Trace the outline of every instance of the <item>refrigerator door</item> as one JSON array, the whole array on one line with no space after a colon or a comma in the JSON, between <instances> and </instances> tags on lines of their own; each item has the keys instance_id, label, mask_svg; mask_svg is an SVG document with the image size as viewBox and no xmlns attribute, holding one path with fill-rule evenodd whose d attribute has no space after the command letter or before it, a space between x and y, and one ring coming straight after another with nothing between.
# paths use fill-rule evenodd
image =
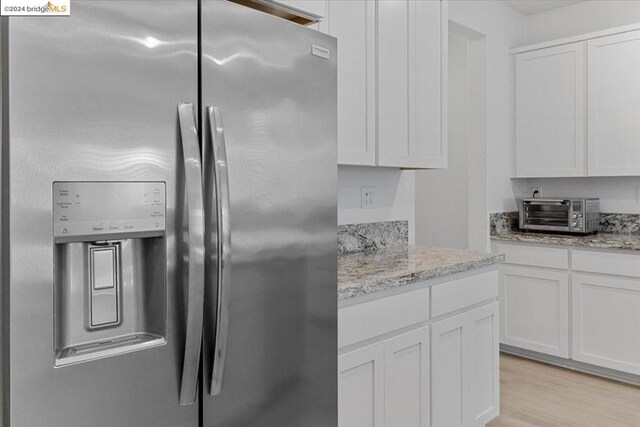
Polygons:
<instances>
[{"instance_id":1,"label":"refrigerator door","mask_svg":"<svg viewBox=\"0 0 640 427\"><path fill-rule=\"evenodd\" d=\"M181 384L195 388L183 392L183 404L194 398L198 364L198 347L185 358L189 282L182 275L191 259L184 241L197 224L184 225L189 217L198 218L186 196L185 178L197 164L184 161L183 143L199 158L198 138L191 123L183 128L192 133L191 141L182 140L177 106L183 102L198 102L197 1L73 1L70 17L13 17L3 22L3 65L6 69L3 94L3 177L3 265L3 349L8 368L3 379L4 406L3 417L5 427L198 427L200 404L180 405ZM55 197L69 197L66 188L137 188L141 181L152 184L146 202L163 206L165 231L151 238L142 234L132 239L57 244L67 238L64 229L54 242L52 189L56 188ZM54 306L72 310L53 301L55 292L67 293L66 283L90 286L92 315L83 324L54 312ZM60 352L56 361L55 341L108 335L128 325L135 334ZM116 215L131 202L126 193L114 193L107 210ZM57 275L67 267L53 264L57 256L65 258L73 268L59 287ZM83 250L90 247L91 261L82 262ZM105 199L83 192L96 203L105 205ZM66 334L54 329L61 324L70 326ZM135 346L136 339L148 339L147 345ZM137 265L129 260L144 259L146 265ZM63 358L77 350L78 359ZM82 317L82 308L76 305L74 312ZM129 298L137 300L138 306L132 308ZM187 366L188 378L183 377L183 366ZM83 268L93 274L82 277ZM89 187L77 182L96 182ZM152 332L145 336L136 328ZM100 223L92 229L103 232ZM135 284L147 280L144 288Z\"/></svg>"},{"instance_id":2,"label":"refrigerator door","mask_svg":"<svg viewBox=\"0 0 640 427\"><path fill-rule=\"evenodd\" d=\"M206 0L201 3L202 70L201 75L203 125L208 128L213 117L213 131L204 132L203 146L212 143L214 156L222 151L219 146L223 134L226 148L229 206L218 211L223 215L210 215L208 246L220 248L215 230L226 231L213 223L224 218L224 210L228 211L230 230L230 251L225 255L230 263L221 275L213 268L207 269L207 299L203 353L203 427L232 426L337 426L337 383L336 192L337 170L336 147L336 42L334 38L266 14L233 3ZM218 281L223 285L226 276L229 280L227 300L218 304ZM213 387L211 383L215 352L222 352L216 361L226 360L222 370L217 365ZM227 195L224 186L219 186L218 205ZM209 251L210 265L215 266L217 251ZM214 192L216 186L207 185L204 192ZM217 316L217 306L229 311ZM209 164L205 153L205 171ZM218 317L223 322L216 329ZM206 110L207 105L219 108Z\"/></svg>"}]
</instances>

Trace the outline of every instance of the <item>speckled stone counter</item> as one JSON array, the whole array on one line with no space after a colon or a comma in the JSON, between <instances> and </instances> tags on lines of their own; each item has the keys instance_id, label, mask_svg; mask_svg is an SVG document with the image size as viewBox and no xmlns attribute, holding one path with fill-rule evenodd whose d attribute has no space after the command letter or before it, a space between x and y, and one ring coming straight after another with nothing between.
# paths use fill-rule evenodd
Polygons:
<instances>
[{"instance_id":1,"label":"speckled stone counter","mask_svg":"<svg viewBox=\"0 0 640 427\"><path fill-rule=\"evenodd\" d=\"M422 246L398 246L372 251L340 255L338 259L338 301L384 290L396 288L418 282L477 269L499 263L504 260L505 256L464 250L428 247Z\"/></svg>"},{"instance_id":2,"label":"speckled stone counter","mask_svg":"<svg viewBox=\"0 0 640 427\"><path fill-rule=\"evenodd\" d=\"M554 245L573 246L608 249L633 250L640 250L640 235L628 234L600 234L583 236L579 235L566 235L535 233L531 233L514 231L490 235L492 240L503 241L509 241L544 244Z\"/></svg>"}]
</instances>

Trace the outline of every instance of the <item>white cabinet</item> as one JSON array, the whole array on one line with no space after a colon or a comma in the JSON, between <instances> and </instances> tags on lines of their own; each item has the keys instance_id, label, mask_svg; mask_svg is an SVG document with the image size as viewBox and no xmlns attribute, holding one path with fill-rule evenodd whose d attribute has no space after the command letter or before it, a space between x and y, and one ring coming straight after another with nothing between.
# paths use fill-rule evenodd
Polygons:
<instances>
[{"instance_id":1,"label":"white cabinet","mask_svg":"<svg viewBox=\"0 0 640 427\"><path fill-rule=\"evenodd\" d=\"M343 427L382 426L429 427L429 330L426 326L392 338L339 356L338 361L338 411L339 425Z\"/></svg>"},{"instance_id":2,"label":"white cabinet","mask_svg":"<svg viewBox=\"0 0 640 427\"><path fill-rule=\"evenodd\" d=\"M447 4L439 1L397 0L377 1L377 135L377 161L380 166L415 168L447 168L446 112Z\"/></svg>"},{"instance_id":3,"label":"white cabinet","mask_svg":"<svg viewBox=\"0 0 640 427\"><path fill-rule=\"evenodd\" d=\"M498 341L498 303L492 304L455 316L433 324L431 346L432 356L432 426L483 426L499 413L499 364Z\"/></svg>"},{"instance_id":4,"label":"white cabinet","mask_svg":"<svg viewBox=\"0 0 640 427\"><path fill-rule=\"evenodd\" d=\"M432 426L449 426L453 427L469 425L469 413L463 409L469 407L468 369L470 364L464 362L469 351L465 344L466 328L466 316L462 314L436 323L432 326L432 337L431 341L432 357Z\"/></svg>"},{"instance_id":5,"label":"white cabinet","mask_svg":"<svg viewBox=\"0 0 640 427\"><path fill-rule=\"evenodd\" d=\"M345 165L383 166L407 168L447 168L447 64L448 18L446 1L396 0L279 0L280 3L325 17L318 29L338 38L338 164Z\"/></svg>"},{"instance_id":6,"label":"white cabinet","mask_svg":"<svg viewBox=\"0 0 640 427\"><path fill-rule=\"evenodd\" d=\"M506 262L538 266L532 267L520 265L502 265L500 269L500 343L526 351L513 351L525 356L530 351L547 354L569 360L555 363L571 366L597 375L602 373L601 367L619 371L616 376L623 377L627 374L640 375L640 255L634 251L606 251L552 247L544 247L521 244L496 242L494 249L500 253L507 253Z\"/></svg>"},{"instance_id":7,"label":"white cabinet","mask_svg":"<svg viewBox=\"0 0 640 427\"><path fill-rule=\"evenodd\" d=\"M514 167L515 177L560 177L581 176L585 174L585 76L584 41L519 54L515 56L515 86ZM615 109L610 113L617 114Z\"/></svg>"},{"instance_id":8,"label":"white cabinet","mask_svg":"<svg viewBox=\"0 0 640 427\"><path fill-rule=\"evenodd\" d=\"M588 40L588 172L589 176L640 175L640 145L638 138L640 130L640 80L640 30Z\"/></svg>"},{"instance_id":9,"label":"white cabinet","mask_svg":"<svg viewBox=\"0 0 640 427\"><path fill-rule=\"evenodd\" d=\"M339 427L377 426L398 427L482 426L499 414L499 335L497 269L470 275L461 275L449 281L425 284L417 289L392 294L373 299L367 298L342 302L338 311L338 381L339 385L338 402Z\"/></svg>"},{"instance_id":10,"label":"white cabinet","mask_svg":"<svg viewBox=\"0 0 640 427\"><path fill-rule=\"evenodd\" d=\"M348 165L363 165L374 166L376 162L375 142L376 136L375 109L376 105L375 94L376 65L375 60L375 23L375 2L363 0L340 0L328 2L328 33L338 39L338 163Z\"/></svg>"},{"instance_id":11,"label":"white cabinet","mask_svg":"<svg viewBox=\"0 0 640 427\"><path fill-rule=\"evenodd\" d=\"M627 278L586 274L573 274L572 281L573 317L572 322L573 344L573 358L576 360L630 373L640 375L640 280Z\"/></svg>"},{"instance_id":12,"label":"white cabinet","mask_svg":"<svg viewBox=\"0 0 640 427\"><path fill-rule=\"evenodd\" d=\"M470 367L469 372L469 400L470 426L483 426L499 414L500 400L499 362L499 334L498 303L491 304L468 313Z\"/></svg>"},{"instance_id":13,"label":"white cabinet","mask_svg":"<svg viewBox=\"0 0 640 427\"><path fill-rule=\"evenodd\" d=\"M501 320L501 343L538 352L565 358L569 357L569 299L568 272L564 271L547 270L509 265L501 267L500 292Z\"/></svg>"},{"instance_id":14,"label":"white cabinet","mask_svg":"<svg viewBox=\"0 0 640 427\"><path fill-rule=\"evenodd\" d=\"M385 426L420 427L429 427L429 353L429 327L423 327L414 331L406 333L385 341L384 346L385 351L384 358L384 402Z\"/></svg>"},{"instance_id":15,"label":"white cabinet","mask_svg":"<svg viewBox=\"0 0 640 427\"><path fill-rule=\"evenodd\" d=\"M338 424L342 427L384 427L384 384L383 369L384 347L383 343L378 343L338 356Z\"/></svg>"}]
</instances>

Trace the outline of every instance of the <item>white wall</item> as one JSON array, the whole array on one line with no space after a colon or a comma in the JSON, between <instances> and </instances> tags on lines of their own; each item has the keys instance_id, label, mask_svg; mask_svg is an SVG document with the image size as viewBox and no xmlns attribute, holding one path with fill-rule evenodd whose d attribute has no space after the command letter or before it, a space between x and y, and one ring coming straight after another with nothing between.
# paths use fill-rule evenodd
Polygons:
<instances>
[{"instance_id":1,"label":"white wall","mask_svg":"<svg viewBox=\"0 0 640 427\"><path fill-rule=\"evenodd\" d=\"M409 224L409 243L415 243L415 175L413 171L404 171L394 168L390 168L347 166L338 166L338 224L364 223L371 222L397 220L407 220ZM372 209L361 209L361 189L364 185L376 187L375 193L376 207Z\"/></svg>"},{"instance_id":2,"label":"white wall","mask_svg":"<svg viewBox=\"0 0 640 427\"><path fill-rule=\"evenodd\" d=\"M614 27L634 24L640 22L640 0L589 0L566 7L528 16L526 25L527 37L523 44L531 44L608 29Z\"/></svg>"},{"instance_id":3,"label":"white wall","mask_svg":"<svg viewBox=\"0 0 640 427\"><path fill-rule=\"evenodd\" d=\"M486 91L486 39L480 34L451 22L449 26L448 119L448 168L444 170L416 171L416 243L434 246L486 250L488 243L487 185L487 154L486 125L487 110Z\"/></svg>"},{"instance_id":4,"label":"white wall","mask_svg":"<svg viewBox=\"0 0 640 427\"><path fill-rule=\"evenodd\" d=\"M468 112L469 106L468 55L468 38L449 30L448 59L448 168L443 170L416 171L416 243L434 246L460 248L467 248L469 241L468 236L469 228L468 221L469 193L468 170Z\"/></svg>"},{"instance_id":5,"label":"white wall","mask_svg":"<svg viewBox=\"0 0 640 427\"><path fill-rule=\"evenodd\" d=\"M487 108L487 177L487 213L512 210L516 209L515 195L518 191L518 183L512 184L510 177L510 86L510 65L509 50L524 43L526 32L526 18L501 1L487 0L462 0L449 2L449 16L450 20L485 36L487 56L486 74Z\"/></svg>"},{"instance_id":6,"label":"white wall","mask_svg":"<svg viewBox=\"0 0 640 427\"><path fill-rule=\"evenodd\" d=\"M636 23L640 23L640 1L592 0L534 15L527 18L527 38L523 44L530 44L583 34ZM640 212L640 206L636 201L638 188L640 187L640 177L623 177L595 178L566 178L513 180L522 188L518 191L529 197L531 188L541 187L543 196L581 197L588 196L601 198L601 208L602 212L633 213Z\"/></svg>"},{"instance_id":7,"label":"white wall","mask_svg":"<svg viewBox=\"0 0 640 427\"><path fill-rule=\"evenodd\" d=\"M522 196L530 197L534 188L541 188L542 197L599 197L601 201L601 211L611 213L640 213L640 206L637 202L637 195L640 190L640 177L583 177L579 178L553 178L527 179Z\"/></svg>"}]
</instances>

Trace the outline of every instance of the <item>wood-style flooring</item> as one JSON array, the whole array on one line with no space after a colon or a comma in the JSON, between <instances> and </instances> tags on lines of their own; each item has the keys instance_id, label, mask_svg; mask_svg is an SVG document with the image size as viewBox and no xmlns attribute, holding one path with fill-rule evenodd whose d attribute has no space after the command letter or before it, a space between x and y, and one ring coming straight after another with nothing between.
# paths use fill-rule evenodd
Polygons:
<instances>
[{"instance_id":1,"label":"wood-style flooring","mask_svg":"<svg viewBox=\"0 0 640 427\"><path fill-rule=\"evenodd\" d=\"M488 424L488 427L640 427L640 388L561 368L504 354L501 357L501 415Z\"/></svg>"}]
</instances>

